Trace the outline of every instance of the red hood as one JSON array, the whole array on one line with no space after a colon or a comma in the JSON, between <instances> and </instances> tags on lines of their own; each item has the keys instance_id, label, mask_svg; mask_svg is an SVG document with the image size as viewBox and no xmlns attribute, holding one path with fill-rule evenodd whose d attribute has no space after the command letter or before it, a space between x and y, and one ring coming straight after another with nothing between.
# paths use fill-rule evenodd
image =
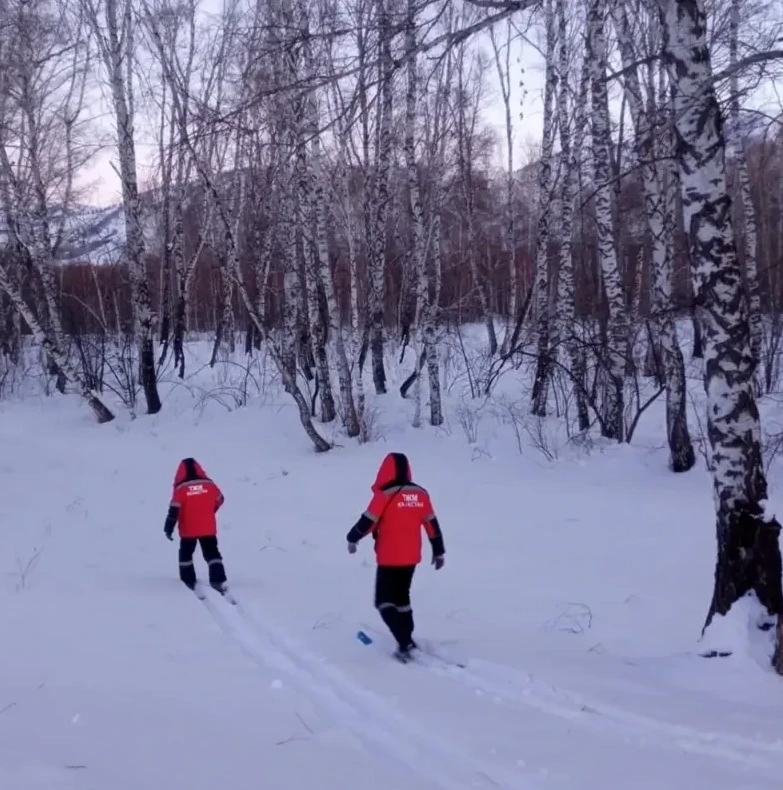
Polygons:
<instances>
[{"instance_id":1,"label":"red hood","mask_svg":"<svg viewBox=\"0 0 783 790\"><path fill-rule=\"evenodd\" d=\"M379 468L372 490L376 492L392 485L401 485L412 482L412 474L410 464L407 457L401 453L390 453L384 459Z\"/></svg>"},{"instance_id":2,"label":"red hood","mask_svg":"<svg viewBox=\"0 0 783 790\"><path fill-rule=\"evenodd\" d=\"M209 479L201 465L194 458L186 458L181 461L177 469L174 482L174 487L194 479Z\"/></svg>"}]
</instances>

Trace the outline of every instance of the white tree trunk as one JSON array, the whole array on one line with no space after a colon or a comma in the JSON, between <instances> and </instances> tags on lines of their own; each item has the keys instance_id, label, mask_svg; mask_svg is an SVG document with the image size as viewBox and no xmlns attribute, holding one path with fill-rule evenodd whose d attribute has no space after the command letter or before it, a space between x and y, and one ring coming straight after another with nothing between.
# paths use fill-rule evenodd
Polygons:
<instances>
[{"instance_id":1,"label":"white tree trunk","mask_svg":"<svg viewBox=\"0 0 783 790\"><path fill-rule=\"evenodd\" d=\"M374 386L379 395L387 392L384 359L384 316L387 218L390 197L389 188L393 139L392 135L393 83L394 67L391 50L393 33L386 0L377 0L378 33L380 54L378 70L379 76L378 146L374 189L369 220L369 270L370 288L369 301L370 343Z\"/></svg>"},{"instance_id":2,"label":"white tree trunk","mask_svg":"<svg viewBox=\"0 0 783 790\"><path fill-rule=\"evenodd\" d=\"M739 71L735 68L730 79L730 114L732 122L732 148L737 180L736 198L739 210L740 237L743 243L743 254L748 301L751 351L756 365L755 382L758 394L763 392L763 379L761 375L763 328L758 273L757 250L757 219L752 197L751 182L747 159L745 136L742 129L740 93L739 88ZM731 0L729 41L730 49L730 67L736 66L738 58L738 43L743 3L739 0Z\"/></svg>"},{"instance_id":3,"label":"white tree trunk","mask_svg":"<svg viewBox=\"0 0 783 790\"><path fill-rule=\"evenodd\" d=\"M422 391L421 370L422 360L426 360L429 375L430 423L439 426L442 422L437 344L436 317L437 305L430 301L430 282L427 269L427 256L424 213L421 197L416 146L416 127L418 104L418 60L416 52L416 9L414 0L408 0L407 5L405 33L405 45L407 78L404 147L408 186L411 230L410 262L414 277L414 310L413 325L415 334L414 353L416 379L415 386L416 401L413 425L419 428L421 416L421 397ZM435 204L438 197L433 197L433 231L434 243L438 247L436 267L440 260L440 222L439 209ZM440 173L432 174L432 179L439 179Z\"/></svg>"},{"instance_id":4,"label":"white tree trunk","mask_svg":"<svg viewBox=\"0 0 783 790\"><path fill-rule=\"evenodd\" d=\"M563 337L570 363L570 372L577 405L577 418L580 431L585 431L589 426L589 414L587 402L587 393L585 349L577 325L575 305L575 280L574 275L577 253L573 244L573 227L574 203L585 135L586 119L586 107L589 89L589 64L586 57L583 62L578 95L575 103L574 126L575 136L572 144L569 120L569 59L570 49L567 33L567 20L564 0L557 0L556 8L559 40L558 71L559 88L558 99L558 120L561 154L563 169L561 185L561 242L559 260L558 294L554 332L550 333L552 338L552 354L558 354L559 339Z\"/></svg>"},{"instance_id":5,"label":"white tree trunk","mask_svg":"<svg viewBox=\"0 0 783 790\"><path fill-rule=\"evenodd\" d=\"M546 0L544 5L546 38L545 69L542 145L539 163L538 188L539 211L536 239L535 309L537 318L537 356L531 403L533 415L546 417L550 377L552 372L552 360L549 353L557 353L556 349L549 349L551 314L554 306L550 302L556 298L556 292L550 293L549 253L550 231L550 220L554 203L552 165L555 131L554 103L557 83L556 30L554 0Z\"/></svg>"},{"instance_id":6,"label":"white tree trunk","mask_svg":"<svg viewBox=\"0 0 783 790\"><path fill-rule=\"evenodd\" d=\"M309 98L308 105L310 134L312 139L311 150L311 161L313 181L313 199L315 218L315 237L320 279L324 291L328 313L329 336L334 339L336 359L344 426L349 437L356 437L360 431L354 400L351 373L346 350L345 328L340 313L329 255L326 196L324 180L319 122L318 104L313 91ZM314 76L314 69L310 61L311 55L305 50L308 61L308 75L311 80Z\"/></svg>"},{"instance_id":7,"label":"white tree trunk","mask_svg":"<svg viewBox=\"0 0 783 790\"><path fill-rule=\"evenodd\" d=\"M416 55L416 11L412 0L407 0L405 31L405 46L407 82L405 104L405 129L403 142L409 199L411 241L408 258L413 276L414 310L412 324L415 335L413 347L416 380L415 387L415 408L413 422L414 427L420 427L421 411L421 361L424 354L424 337L421 316L428 299L428 286L425 273L424 222L423 208L420 196L415 134L418 93L418 59Z\"/></svg>"},{"instance_id":8,"label":"white tree trunk","mask_svg":"<svg viewBox=\"0 0 783 790\"><path fill-rule=\"evenodd\" d=\"M131 288L134 328L139 350L140 375L149 415L160 411L162 405L158 393L154 353L154 337L156 318L152 305L144 259L145 251L141 202L139 197L134 133L133 66L135 60L134 41L135 20L133 6L130 0L124 0L124 9L119 7L119 0L103 0L105 31L92 0L82 0L85 4L88 17L99 43L107 73L112 99L117 131L117 143L125 225L126 251Z\"/></svg>"},{"instance_id":9,"label":"white tree trunk","mask_svg":"<svg viewBox=\"0 0 783 790\"><path fill-rule=\"evenodd\" d=\"M707 398L707 432L712 452L711 460L717 515L718 554L714 592L704 632L708 632L715 616L727 614L738 599L753 591L769 614L778 617L777 643L773 662L777 672L783 674L783 593L781 586L780 523L767 511L767 484L762 460L760 423L753 383L755 365L751 349L747 302L731 222L731 205L726 176L726 151L721 114L713 85L704 9L701 0L659 0L663 13L665 59L675 89L674 110L677 149L685 227L688 238L695 296L704 347L705 387ZM713 644L712 655L730 652L731 647Z\"/></svg>"},{"instance_id":10,"label":"white tree trunk","mask_svg":"<svg viewBox=\"0 0 783 790\"><path fill-rule=\"evenodd\" d=\"M211 199L222 227L232 269L239 294L252 321L264 341L280 374L284 387L296 403L302 426L318 452L328 451L332 446L316 431L308 404L297 383L296 368L296 346L297 334L296 309L298 282L296 267L296 235L295 196L292 192L295 184L295 174L290 164L281 169L281 192L279 221L281 244L285 269L284 280L283 336L280 346L270 337L245 285L231 216L206 166L197 153L189 135L185 129L181 142L191 155L200 179ZM146 19L148 28L170 86L174 89L176 85L158 27L153 19ZM296 132L288 123L286 145L287 163L294 158L296 147ZM172 97L179 117L184 118L186 96L180 96L175 89ZM282 109L275 120L284 124L288 114Z\"/></svg>"},{"instance_id":11,"label":"white tree trunk","mask_svg":"<svg viewBox=\"0 0 783 790\"><path fill-rule=\"evenodd\" d=\"M296 158L298 188L297 193L297 222L302 245L310 343L316 370L316 376L321 407L321 421L325 423L333 421L337 415L332 390L330 372L327 353L326 327L323 320L320 301L323 286L314 237L314 206L311 165L308 161L305 138L313 135L313 129L311 124L306 130L302 129L298 134ZM299 127L301 119L297 118L295 122Z\"/></svg>"},{"instance_id":12,"label":"white tree trunk","mask_svg":"<svg viewBox=\"0 0 783 790\"><path fill-rule=\"evenodd\" d=\"M636 155L641 167L645 214L652 244L652 303L654 331L653 348L660 348L659 377L663 379L666 390L667 435L670 451L670 468L676 472L688 471L695 463L695 454L690 438L687 422L687 396L684 364L671 311L673 264L672 257L675 220L667 204L664 180L658 163L665 155L674 156L670 146L655 144L655 122L647 107L654 104L655 96L644 97L636 65L638 59L625 6L615 2L613 13L624 68L625 92L635 132ZM637 272L642 271L640 260Z\"/></svg>"},{"instance_id":13,"label":"white tree trunk","mask_svg":"<svg viewBox=\"0 0 783 790\"><path fill-rule=\"evenodd\" d=\"M476 290L482 315L487 327L490 355L494 355L498 349L498 344L493 315L490 303L487 283L479 272L478 261L480 257L476 230L475 207L476 193L473 170L474 162L473 149L475 120L467 117L467 109L469 87L465 79L464 71L466 47L461 45L457 57L458 95L456 99L457 157L466 216L467 252L473 286ZM502 69L498 66L501 77L501 85L505 86ZM496 47L495 53L496 63L500 56ZM506 341L510 340L510 334L506 332ZM478 108L474 108L474 113L478 113Z\"/></svg>"},{"instance_id":14,"label":"white tree trunk","mask_svg":"<svg viewBox=\"0 0 783 790\"><path fill-rule=\"evenodd\" d=\"M17 313L25 320L36 341L54 361L58 368L69 381L76 387L93 412L98 422L102 424L114 420L114 415L103 402L99 394L88 386L83 376L69 361L65 354L46 333L37 319L34 312L29 308L20 291L11 281L3 267L0 265L0 287L8 296Z\"/></svg>"},{"instance_id":15,"label":"white tree trunk","mask_svg":"<svg viewBox=\"0 0 783 790\"><path fill-rule=\"evenodd\" d=\"M508 313L501 351L501 355L507 355L516 341L514 337L514 328L519 326L519 287L516 263L517 227L514 200L514 185L515 181L513 147L514 140L511 105L511 79L512 21L510 17L506 22L505 64L501 67L499 50L495 46L495 58L504 106L506 157L505 188L505 224L503 241L508 259L509 292Z\"/></svg>"},{"instance_id":16,"label":"white tree trunk","mask_svg":"<svg viewBox=\"0 0 783 790\"><path fill-rule=\"evenodd\" d=\"M608 111L606 74L607 52L604 28L607 8L606 0L590 0L588 17L587 48L590 61L592 112L592 139L595 187L595 208L599 265L609 310L607 342L600 365L608 380L602 402L602 432L608 438L620 441L624 440L624 379L628 333L625 300L617 258L612 211L612 188L610 184L610 149L611 137Z\"/></svg>"}]
</instances>

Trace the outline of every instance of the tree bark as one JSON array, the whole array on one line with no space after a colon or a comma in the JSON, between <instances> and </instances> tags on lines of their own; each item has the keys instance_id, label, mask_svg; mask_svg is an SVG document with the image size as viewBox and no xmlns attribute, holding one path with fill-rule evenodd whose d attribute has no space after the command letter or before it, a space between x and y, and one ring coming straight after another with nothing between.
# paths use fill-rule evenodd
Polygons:
<instances>
[{"instance_id":1,"label":"tree bark","mask_svg":"<svg viewBox=\"0 0 783 790\"><path fill-rule=\"evenodd\" d=\"M158 392L154 352L154 337L156 318L152 305L144 259L145 251L141 204L138 187L134 129L133 86L134 40L135 19L132 3L126 0L121 21L119 17L118 0L104 0L105 32L91 0L83 0L87 5L88 16L98 39L107 71L112 98L117 130L117 143L125 225L126 249L132 296L134 327L139 353L139 373L149 415L158 413L162 406Z\"/></svg>"},{"instance_id":2,"label":"tree bark","mask_svg":"<svg viewBox=\"0 0 783 790\"><path fill-rule=\"evenodd\" d=\"M391 47L392 32L387 0L377 0L378 31L380 56L379 61L379 80L378 147L376 161L376 173L369 224L370 238L369 276L370 282L369 305L370 339L373 379L377 395L387 393L384 357L384 314L387 216L390 197L389 187L392 153L393 74L394 70Z\"/></svg>"},{"instance_id":3,"label":"tree bark","mask_svg":"<svg viewBox=\"0 0 783 790\"><path fill-rule=\"evenodd\" d=\"M84 377L69 361L65 354L46 333L32 310L28 306L18 288L13 284L2 266L0 266L0 289L5 291L18 314L25 320L36 341L54 361L58 368L63 374L78 390L81 396L92 410L98 422L104 424L113 420L115 416L104 403L98 393L89 387Z\"/></svg>"},{"instance_id":4,"label":"tree bark","mask_svg":"<svg viewBox=\"0 0 783 790\"><path fill-rule=\"evenodd\" d=\"M687 425L687 396L684 364L671 311L673 265L674 205L666 200L667 188L658 162L674 154L669 144L655 145L655 122L647 107L654 106L655 96L650 96L646 102L635 63L638 58L625 5L615 3L613 11L624 71L625 91L635 132L635 145L637 160L642 163L641 170L645 215L652 245L652 305L654 330L651 346L660 350L659 376L663 379L666 391L666 411L667 435L670 451L670 468L676 472L684 472L692 468L696 460ZM667 141L670 124L666 122L662 136ZM636 270L641 271L641 259Z\"/></svg>"},{"instance_id":5,"label":"tree bark","mask_svg":"<svg viewBox=\"0 0 783 790\"><path fill-rule=\"evenodd\" d=\"M328 218L324 182L318 102L315 93L311 92L307 99L308 127L311 141L312 195L315 229L315 252L318 262L318 275L325 297L328 322L328 335L334 342L343 421L348 437L357 437L360 431L354 399L351 373L346 350L347 340L338 302L330 260L327 223ZM308 78L312 79L315 72L312 53L307 42L305 46L305 60ZM301 10L306 14L306 7Z\"/></svg>"},{"instance_id":6,"label":"tree bark","mask_svg":"<svg viewBox=\"0 0 783 790\"><path fill-rule=\"evenodd\" d=\"M554 198L552 187L552 161L554 145L555 127L553 110L558 77L557 68L555 11L552 0L545 0L546 58L546 71L544 93L542 147L539 164L538 191L539 210L536 243L536 271L535 300L537 320L537 352L536 369L532 391L532 414L541 417L546 417L549 385L553 362L550 354L556 354L558 350L550 348L551 315L553 308L551 300L556 299L556 292L550 290L549 252L550 230L549 226Z\"/></svg>"},{"instance_id":7,"label":"tree bark","mask_svg":"<svg viewBox=\"0 0 783 790\"><path fill-rule=\"evenodd\" d=\"M577 418L580 431L588 430L590 422L587 402L585 349L577 327L575 304L575 280L574 275L577 252L573 244L573 226L574 202L585 134L586 107L589 89L589 79L588 60L584 58L575 110L574 124L575 138L572 146L568 106L569 84L568 76L569 46L565 5L565 0L557 0L556 10L559 42L558 69L559 90L558 99L558 119L561 154L564 170L561 189L561 231L562 239L560 249L557 309L552 353L557 354L560 337L564 340L570 363L570 370L577 406Z\"/></svg>"},{"instance_id":8,"label":"tree bark","mask_svg":"<svg viewBox=\"0 0 783 790\"><path fill-rule=\"evenodd\" d=\"M713 86L710 54L707 44L706 15L701 0L659 0L664 28L664 56L674 87L675 129L685 226L688 236L695 297L704 347L707 424L717 515L717 557L714 591L705 626L706 635L716 615L727 615L735 603L750 592L754 593L769 615L778 617L777 642L772 662L777 672L783 675L783 592L781 588L780 522L767 511L767 483L762 462L760 421L754 393L754 361L751 347L748 309L731 221L731 203L726 176L726 150L721 113Z\"/></svg>"},{"instance_id":9,"label":"tree bark","mask_svg":"<svg viewBox=\"0 0 783 790\"><path fill-rule=\"evenodd\" d=\"M741 127L739 79L739 72L737 68L739 30L743 5L741 0L731 0L729 34L730 68L734 68L730 81L730 115L732 123L732 147L737 180L736 198L738 203L740 232L748 300L751 351L756 365L755 384L760 395L763 391L763 378L761 374L763 331L758 273L757 244L758 233L756 213L753 203L751 184L746 151L745 135Z\"/></svg>"},{"instance_id":10,"label":"tree bark","mask_svg":"<svg viewBox=\"0 0 783 790\"><path fill-rule=\"evenodd\" d=\"M608 110L606 73L607 51L604 28L607 8L606 0L591 0L588 15L587 51L590 63L592 110L592 139L595 181L597 185L594 202L596 219L599 264L609 311L605 358L598 361L607 379L602 405L602 433L608 438L622 442L624 438L624 382L628 333L625 299L617 258L612 207L612 188L610 184L610 130Z\"/></svg>"}]
</instances>

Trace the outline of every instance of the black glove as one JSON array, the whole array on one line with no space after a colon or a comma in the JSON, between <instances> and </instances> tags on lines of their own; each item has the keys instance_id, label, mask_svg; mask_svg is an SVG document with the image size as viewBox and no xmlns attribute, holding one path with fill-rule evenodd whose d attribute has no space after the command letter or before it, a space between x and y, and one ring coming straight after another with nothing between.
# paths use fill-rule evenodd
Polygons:
<instances>
[{"instance_id":1,"label":"black glove","mask_svg":"<svg viewBox=\"0 0 783 790\"><path fill-rule=\"evenodd\" d=\"M166 537L167 537L169 541L173 541L173 530L164 529L164 533Z\"/></svg>"},{"instance_id":2,"label":"black glove","mask_svg":"<svg viewBox=\"0 0 783 790\"><path fill-rule=\"evenodd\" d=\"M432 564L433 564L436 570L440 570L445 565L445 558L443 554L438 556L434 556L432 560Z\"/></svg>"}]
</instances>

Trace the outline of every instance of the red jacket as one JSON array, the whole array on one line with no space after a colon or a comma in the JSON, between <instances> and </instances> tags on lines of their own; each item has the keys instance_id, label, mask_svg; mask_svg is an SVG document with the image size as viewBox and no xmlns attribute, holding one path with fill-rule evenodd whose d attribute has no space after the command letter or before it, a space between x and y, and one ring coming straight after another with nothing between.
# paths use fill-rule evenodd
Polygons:
<instances>
[{"instance_id":1,"label":"red jacket","mask_svg":"<svg viewBox=\"0 0 783 790\"><path fill-rule=\"evenodd\" d=\"M215 536L217 531L216 514L224 502L224 498L219 488L206 474L201 466L192 458L186 458L179 464L175 478L170 506L165 528L166 534L171 534L176 524L181 538L194 538Z\"/></svg>"},{"instance_id":2,"label":"red jacket","mask_svg":"<svg viewBox=\"0 0 783 790\"><path fill-rule=\"evenodd\" d=\"M426 532L431 544L434 556L442 556L445 552L443 537L428 492L423 488L413 483L410 465L406 456L399 453L393 453L386 456L379 469L375 482L372 487L373 497L366 511L348 534L348 542L355 543L367 534L372 533L375 539L375 549L378 566L409 566L419 564L422 559L422 527Z\"/></svg>"}]
</instances>

